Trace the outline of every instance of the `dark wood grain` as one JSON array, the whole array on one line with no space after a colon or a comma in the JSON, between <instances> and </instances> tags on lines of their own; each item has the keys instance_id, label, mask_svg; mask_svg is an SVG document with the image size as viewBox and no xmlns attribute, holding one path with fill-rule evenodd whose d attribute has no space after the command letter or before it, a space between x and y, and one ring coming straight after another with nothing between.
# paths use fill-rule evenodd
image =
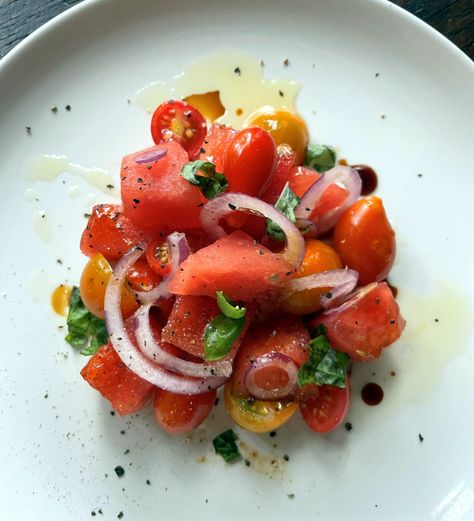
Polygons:
<instances>
[{"instance_id":1,"label":"dark wood grain","mask_svg":"<svg viewBox=\"0 0 474 521\"><path fill-rule=\"evenodd\" d=\"M417 16L435 28L451 40L469 56L474 59L474 0L394 0L394 2ZM0 57L4 56L18 43L37 28L58 14L82 0L0 0Z\"/></svg>"}]
</instances>

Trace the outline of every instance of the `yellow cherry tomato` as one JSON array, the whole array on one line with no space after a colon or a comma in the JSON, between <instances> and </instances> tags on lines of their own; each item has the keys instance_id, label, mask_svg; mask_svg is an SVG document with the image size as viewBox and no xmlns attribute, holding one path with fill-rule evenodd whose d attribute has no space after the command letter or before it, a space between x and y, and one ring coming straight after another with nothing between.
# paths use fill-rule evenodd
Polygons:
<instances>
[{"instance_id":1,"label":"yellow cherry tomato","mask_svg":"<svg viewBox=\"0 0 474 521\"><path fill-rule=\"evenodd\" d=\"M342 263L336 251L331 247L325 243L316 239L308 239L306 242L306 253L302 264L295 274L295 278L300 278L333 269L339 269L343 267ZM301 315L315 312L320 309L320 300L323 295L328 292L330 288L315 288L313 289L305 290L294 293L281 302L281 308L288 313Z\"/></svg>"},{"instance_id":2,"label":"yellow cherry tomato","mask_svg":"<svg viewBox=\"0 0 474 521\"><path fill-rule=\"evenodd\" d=\"M271 109L263 109L251 115L246 123L246 126L257 126L269 132L272 136L277 146L282 144L286 144L290 146L296 154L295 165L301 164L304 158L309 139L308 131L305 123L303 119L297 115L289 111L281 109L277 110Z\"/></svg>"},{"instance_id":3,"label":"yellow cherry tomato","mask_svg":"<svg viewBox=\"0 0 474 521\"><path fill-rule=\"evenodd\" d=\"M112 268L108 262L102 254L98 253L89 259L82 273L80 283L80 294L84 304L90 312L99 317L104 319L104 300L106 287L112 273ZM126 318L132 315L138 309L138 305L133 295L127 287L124 287L122 294L121 308L123 317Z\"/></svg>"},{"instance_id":4,"label":"yellow cherry tomato","mask_svg":"<svg viewBox=\"0 0 474 521\"><path fill-rule=\"evenodd\" d=\"M230 416L239 426L252 432L261 433L269 432L278 428L289 420L298 407L297 402L287 401L270 401L256 400L250 401L245 398L240 398L232 394L232 386L229 381L225 386L224 393L224 400L225 406Z\"/></svg>"}]
</instances>

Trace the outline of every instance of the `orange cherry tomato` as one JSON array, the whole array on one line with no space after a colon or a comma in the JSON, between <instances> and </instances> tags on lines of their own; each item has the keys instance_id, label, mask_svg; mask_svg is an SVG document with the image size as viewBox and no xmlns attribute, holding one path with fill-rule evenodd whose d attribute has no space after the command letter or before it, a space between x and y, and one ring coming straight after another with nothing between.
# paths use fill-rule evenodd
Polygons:
<instances>
[{"instance_id":1,"label":"orange cherry tomato","mask_svg":"<svg viewBox=\"0 0 474 521\"><path fill-rule=\"evenodd\" d=\"M299 165L304 159L309 140L309 134L305 123L303 119L294 113L284 110L265 109L252 114L247 123L247 127L259 127L270 133L277 145L286 144L290 146L296 154L295 164Z\"/></svg>"},{"instance_id":2,"label":"orange cherry tomato","mask_svg":"<svg viewBox=\"0 0 474 521\"><path fill-rule=\"evenodd\" d=\"M252 432L263 433L275 430L288 421L295 412L298 407L297 402L287 401L274 401L252 400L245 398L240 398L232 394L232 383L226 383L224 391L224 401L226 409L233 420L240 426Z\"/></svg>"},{"instance_id":3,"label":"orange cherry tomato","mask_svg":"<svg viewBox=\"0 0 474 521\"><path fill-rule=\"evenodd\" d=\"M192 431L208 417L214 406L217 391L213 390L203 394L193 395L183 395L156 388L153 408L156 421L160 427L170 434L184 434Z\"/></svg>"},{"instance_id":4,"label":"orange cherry tomato","mask_svg":"<svg viewBox=\"0 0 474 521\"><path fill-rule=\"evenodd\" d=\"M300 278L329 270L342 268L343 265L336 251L324 242L314 239L308 239L306 242L306 253L302 264L295 274L295 278ZM281 302L282 309L288 313L301 315L315 312L320 309L320 299L331 288L314 288L294 293Z\"/></svg>"},{"instance_id":5,"label":"orange cherry tomato","mask_svg":"<svg viewBox=\"0 0 474 521\"><path fill-rule=\"evenodd\" d=\"M374 195L359 200L346 210L339 220L335 227L333 239L335 248L344 264L359 272L359 285L365 285L371 282L385 279L393 264L396 250L395 233L387 219L382 200Z\"/></svg>"},{"instance_id":6,"label":"orange cherry tomato","mask_svg":"<svg viewBox=\"0 0 474 521\"><path fill-rule=\"evenodd\" d=\"M102 254L98 253L90 258L83 270L80 281L80 294L84 304L91 313L101 318L104 318L104 300L106 287L112 273L112 269L110 265ZM124 287L122 294L121 307L123 317L126 318L130 316L138 309L138 305L134 297L128 288Z\"/></svg>"}]
</instances>

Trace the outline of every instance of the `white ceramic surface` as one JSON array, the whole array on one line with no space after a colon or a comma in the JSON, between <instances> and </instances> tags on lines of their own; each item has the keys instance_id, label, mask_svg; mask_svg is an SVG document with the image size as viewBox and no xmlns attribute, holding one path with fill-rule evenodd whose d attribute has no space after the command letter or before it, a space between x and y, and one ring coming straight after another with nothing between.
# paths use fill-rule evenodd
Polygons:
<instances>
[{"instance_id":1,"label":"white ceramic surface","mask_svg":"<svg viewBox=\"0 0 474 521\"><path fill-rule=\"evenodd\" d=\"M2 251L0 258L0 313L2 362L0 368L0 520L5 521L84 519L116 519L121 510L126 520L188 519L225 521L234 519L429 520L455 521L474 518L474 489L473 342L470 299L474 289L473 207L474 175L472 164L474 105L474 67L471 61L440 35L400 9L383 0L275 0L271 2L216 0L104 0L84 2L37 31L0 62L0 168ZM240 433L246 444L263 454L256 464L227 466L212 454L210 439L230 424L220 407L209 425L186 441L159 433L148 411L123 419L110 415L110 407L78 375L85 360L63 342L62 320L49 309L49 291L62 281L77 282L84 259L77 248L89 191L104 199L80 180L65 176L54 183L33 183L25 178L27 160L37 153L66 154L71 161L116 172L122 155L150 143L146 114L126 101L139 88L152 81L171 79L188 60L224 46L245 51L265 60L267 77L290 77L303 83L297 106L307 120L314 140L336 145L351 162L368 162L380 172L380 193L399 233L399 253L392 280L401 290L400 298L412 330L373 367L355 368L353 405L348 418L354 425L350 434L343 428L328 436L311 435L297 418L275 438ZM378 408L365 407L358 396L361 384L372 379L384 385L386 398ZM44 210L50 220L52 239L42 242L33 227L35 213ZM120 480L113 471L117 464L126 469ZM273 457L278 458L278 469L268 473ZM290 462L281 462L282 454L290 455ZM288 56L290 67L281 65Z\"/></svg>"}]
</instances>

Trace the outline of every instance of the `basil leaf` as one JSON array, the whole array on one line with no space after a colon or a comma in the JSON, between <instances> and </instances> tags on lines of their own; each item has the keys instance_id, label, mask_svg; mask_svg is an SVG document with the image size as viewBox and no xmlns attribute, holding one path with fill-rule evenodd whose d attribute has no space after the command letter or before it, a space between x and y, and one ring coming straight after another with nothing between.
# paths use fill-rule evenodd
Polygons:
<instances>
[{"instance_id":1,"label":"basil leaf","mask_svg":"<svg viewBox=\"0 0 474 521\"><path fill-rule=\"evenodd\" d=\"M324 145L308 145L306 152L306 156L303 164L320 172L324 172L334 167L336 159L336 155L335 151L331 147Z\"/></svg>"},{"instance_id":2,"label":"basil leaf","mask_svg":"<svg viewBox=\"0 0 474 521\"><path fill-rule=\"evenodd\" d=\"M213 444L216 454L222 456L224 460L228 463L232 463L241 458L241 455L236 443L238 437L232 429L229 429L219 435L213 439Z\"/></svg>"},{"instance_id":3,"label":"basil leaf","mask_svg":"<svg viewBox=\"0 0 474 521\"><path fill-rule=\"evenodd\" d=\"M216 293L217 303L219 308L224 315L229 318L234 319L238 319L244 317L246 313L246 308L235 305L228 299L222 291L217 291Z\"/></svg>"},{"instance_id":4,"label":"basil leaf","mask_svg":"<svg viewBox=\"0 0 474 521\"><path fill-rule=\"evenodd\" d=\"M204 332L204 356L205 360L217 360L222 358L228 354L233 344L239 336L243 328L245 321L245 317L237 319L229 318L222 313L211 320Z\"/></svg>"},{"instance_id":5,"label":"basil leaf","mask_svg":"<svg viewBox=\"0 0 474 521\"><path fill-rule=\"evenodd\" d=\"M201 160L198 160L187 163L182 169L181 176L190 183L199 187L204 196L208 199L211 199L224 192L228 185L226 177L221 173L216 172L216 168L213 163ZM197 175L200 173L205 175Z\"/></svg>"},{"instance_id":6,"label":"basil leaf","mask_svg":"<svg viewBox=\"0 0 474 521\"><path fill-rule=\"evenodd\" d=\"M296 223L296 217L294 211L300 202L300 198L296 196L289 186L288 181L284 187L274 207L287 217L292 223ZM267 232L268 236L275 240L282 242L285 240L285 235L281 228L274 222L270 220L267 220Z\"/></svg>"},{"instance_id":7,"label":"basil leaf","mask_svg":"<svg viewBox=\"0 0 474 521\"><path fill-rule=\"evenodd\" d=\"M108 342L108 334L104 320L101 319L90 313L83 303L78 288L74 286L71 295L67 320L68 334L65 339L70 345L76 349L80 349L81 354L87 356L93 355L102 346Z\"/></svg>"},{"instance_id":8,"label":"basil leaf","mask_svg":"<svg viewBox=\"0 0 474 521\"><path fill-rule=\"evenodd\" d=\"M325 333L323 332L310 341L308 346L310 356L308 361L299 368L298 375L298 385L303 386L307 384L325 385L326 384L335 386L341 388L345 388L346 376L350 363L350 358L346 353L340 352L333 349Z\"/></svg>"}]
</instances>

